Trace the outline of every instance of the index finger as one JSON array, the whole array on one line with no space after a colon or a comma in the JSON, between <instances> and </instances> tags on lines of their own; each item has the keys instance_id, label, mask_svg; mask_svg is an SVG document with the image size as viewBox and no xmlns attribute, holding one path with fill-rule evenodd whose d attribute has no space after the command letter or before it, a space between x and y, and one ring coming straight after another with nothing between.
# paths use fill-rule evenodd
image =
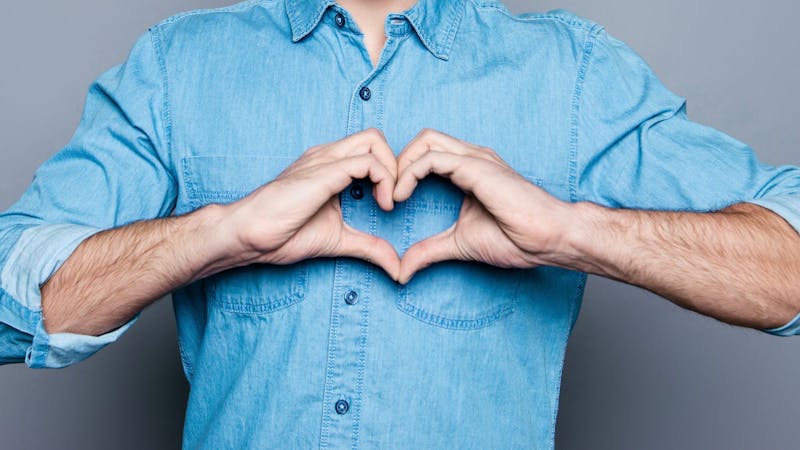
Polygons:
<instances>
[{"instance_id":1,"label":"index finger","mask_svg":"<svg viewBox=\"0 0 800 450\"><path fill-rule=\"evenodd\" d=\"M360 154L369 153L373 153L380 163L385 166L395 180L398 174L396 158L383 133L379 129L372 127L347 136L341 139L334 144L345 156L355 156Z\"/></svg>"},{"instance_id":2,"label":"index finger","mask_svg":"<svg viewBox=\"0 0 800 450\"><path fill-rule=\"evenodd\" d=\"M466 143L454 137L433 129L425 128L419 133L402 149L397 158L397 166L398 174L402 173L406 168L420 158L427 152L433 150L461 155L466 155L470 151Z\"/></svg>"}]
</instances>

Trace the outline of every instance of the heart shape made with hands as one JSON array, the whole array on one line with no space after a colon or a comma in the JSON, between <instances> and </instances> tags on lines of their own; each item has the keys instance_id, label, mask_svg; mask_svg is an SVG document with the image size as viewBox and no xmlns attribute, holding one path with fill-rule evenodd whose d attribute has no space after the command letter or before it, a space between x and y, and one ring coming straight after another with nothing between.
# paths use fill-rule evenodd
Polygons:
<instances>
[{"instance_id":1,"label":"heart shape made with hands","mask_svg":"<svg viewBox=\"0 0 800 450\"><path fill-rule=\"evenodd\" d=\"M396 157L380 130L369 128L332 143L312 147L274 179L237 203L229 216L242 245L240 254L246 263L290 264L304 259L318 257L355 257L379 266L393 279L405 285L417 271L435 263L448 260L474 261L504 268L529 268L547 264L548 258L559 254L558 247L564 240L560 234L572 221L570 204L557 199L515 171L492 149L464 141L433 129L423 129ZM372 193L381 210L391 211L396 203L407 201L420 181L432 173L448 179L465 193L458 219L444 231L411 244L401 259L393 246L385 239L357 230L344 222L338 196L353 180L369 178L374 184Z\"/></svg>"},{"instance_id":2,"label":"heart shape made with hands","mask_svg":"<svg viewBox=\"0 0 800 450\"><path fill-rule=\"evenodd\" d=\"M388 145L371 147L371 151L392 176L372 176L376 172L368 171L363 178L371 178L374 183L372 194L381 208L389 212L395 203L404 202L411 196L420 181L433 173L448 179L465 193L458 217L454 223L443 231L412 244L401 259L391 244L379 237L358 232L345 224L346 231L359 235L352 245L370 245L371 251L353 250L353 255L380 266L395 280L403 284L407 283L416 272L434 263L449 260L475 261L505 268L529 268L544 264L543 256L554 250L547 246L553 242L554 231L562 228L567 215L567 204L552 196L516 172L492 149L466 142L436 130L424 129L395 157L385 154ZM361 133L373 133L372 139L384 139L382 133L376 137L372 128Z\"/></svg>"}]
</instances>

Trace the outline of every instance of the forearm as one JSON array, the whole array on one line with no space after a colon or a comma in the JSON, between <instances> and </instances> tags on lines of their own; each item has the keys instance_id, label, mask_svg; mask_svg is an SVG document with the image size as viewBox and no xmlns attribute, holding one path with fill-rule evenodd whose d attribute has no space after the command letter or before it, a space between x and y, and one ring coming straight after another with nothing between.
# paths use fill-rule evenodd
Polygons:
<instances>
[{"instance_id":1,"label":"forearm","mask_svg":"<svg viewBox=\"0 0 800 450\"><path fill-rule=\"evenodd\" d=\"M712 213L669 212L610 209L587 203L575 204L576 221L565 241L570 250L561 255L560 265L615 279L650 290L684 307L729 323L763 329L778 327L792 319L800 310L800 235L780 217L768 210L752 204L740 204Z\"/></svg>"},{"instance_id":2,"label":"forearm","mask_svg":"<svg viewBox=\"0 0 800 450\"><path fill-rule=\"evenodd\" d=\"M146 306L182 285L225 269L230 263L223 257L226 244L220 240L227 234L222 231L222 206L212 205L189 214L138 222L98 233L82 242L60 268L40 289L45 328L49 333L66 332L90 335L100 335L121 326Z\"/></svg>"}]
</instances>

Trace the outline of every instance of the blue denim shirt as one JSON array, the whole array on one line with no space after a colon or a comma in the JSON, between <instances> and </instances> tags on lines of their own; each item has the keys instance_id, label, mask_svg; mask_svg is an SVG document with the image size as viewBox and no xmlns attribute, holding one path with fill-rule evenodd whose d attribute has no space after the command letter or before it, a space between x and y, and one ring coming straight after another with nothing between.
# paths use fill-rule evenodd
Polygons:
<instances>
[{"instance_id":1,"label":"blue denim shirt","mask_svg":"<svg viewBox=\"0 0 800 450\"><path fill-rule=\"evenodd\" d=\"M373 126L382 130L396 153L423 128L434 128L470 142L491 147L530 182L567 201L589 201L613 207L709 212L743 200L770 208L800 230L800 169L761 164L747 145L688 119L684 99L666 89L637 54L596 24L563 11L514 15L496 0L421 0L409 10L386 17L387 42L377 65L372 64L352 15L331 0L256 0L224 8L179 14L152 27L135 42L126 62L102 74L90 88L82 119L71 141L38 169L30 188L0 219L0 360L40 368L73 365L120 337L135 321L105 335L46 334L42 322L39 288L86 237L105 229L239 199L273 178L308 148ZM183 367L191 386L184 433L186 448L552 448L565 345L580 308L586 274L555 268L507 270L476 263L444 261L420 272L404 287L367 262L348 258L325 258L285 266L255 265L223 272L177 290L173 295ZM380 211L372 197L347 189L340 196L343 218L350 225L387 239L402 254L411 244L448 227L456 218L464 194L443 178L429 177L393 212ZM770 333L788 335L800 330L800 320L796 320Z\"/></svg>"}]
</instances>

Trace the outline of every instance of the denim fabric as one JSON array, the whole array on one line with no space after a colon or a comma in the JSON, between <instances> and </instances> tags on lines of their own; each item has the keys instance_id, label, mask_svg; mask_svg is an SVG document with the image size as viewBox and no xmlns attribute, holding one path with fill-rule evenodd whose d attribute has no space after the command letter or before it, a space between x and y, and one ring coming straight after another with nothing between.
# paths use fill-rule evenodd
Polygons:
<instances>
[{"instance_id":1,"label":"denim fabric","mask_svg":"<svg viewBox=\"0 0 800 450\"><path fill-rule=\"evenodd\" d=\"M235 201L276 176L308 148L371 127L381 128L396 153L423 128L432 128L495 150L529 181L566 201L590 201L613 207L697 211L712 211L744 200L770 208L800 230L800 171L795 167L771 167L758 161L752 149L722 133L688 120L684 99L667 90L632 49L607 34L601 26L566 12L511 14L498 0L421 0L409 10L386 17L387 42L374 68L352 16L332 0L262 0L176 15L152 27L136 41L126 62L102 74L90 88L82 120L69 144L40 167L30 188L0 219L0 362L25 362L32 367L62 367L80 361L116 339L136 320L104 336L47 335L42 324L39 287L84 239L97 232L139 220L186 213L209 204ZM348 258L323 258L285 266L253 265L223 272L179 289L173 295L183 367L191 388L184 433L185 448L552 448L565 345L580 308L586 274L555 268L507 270L476 263L445 261L420 272L404 287L367 262ZM442 177L423 179L410 199L387 214L368 195L358 200L346 190L339 196L345 222L386 239L402 254L411 244L448 227L457 217L463 193ZM797 320L770 333L785 335L799 331ZM358 94L365 85L372 93L367 100Z\"/></svg>"}]
</instances>

